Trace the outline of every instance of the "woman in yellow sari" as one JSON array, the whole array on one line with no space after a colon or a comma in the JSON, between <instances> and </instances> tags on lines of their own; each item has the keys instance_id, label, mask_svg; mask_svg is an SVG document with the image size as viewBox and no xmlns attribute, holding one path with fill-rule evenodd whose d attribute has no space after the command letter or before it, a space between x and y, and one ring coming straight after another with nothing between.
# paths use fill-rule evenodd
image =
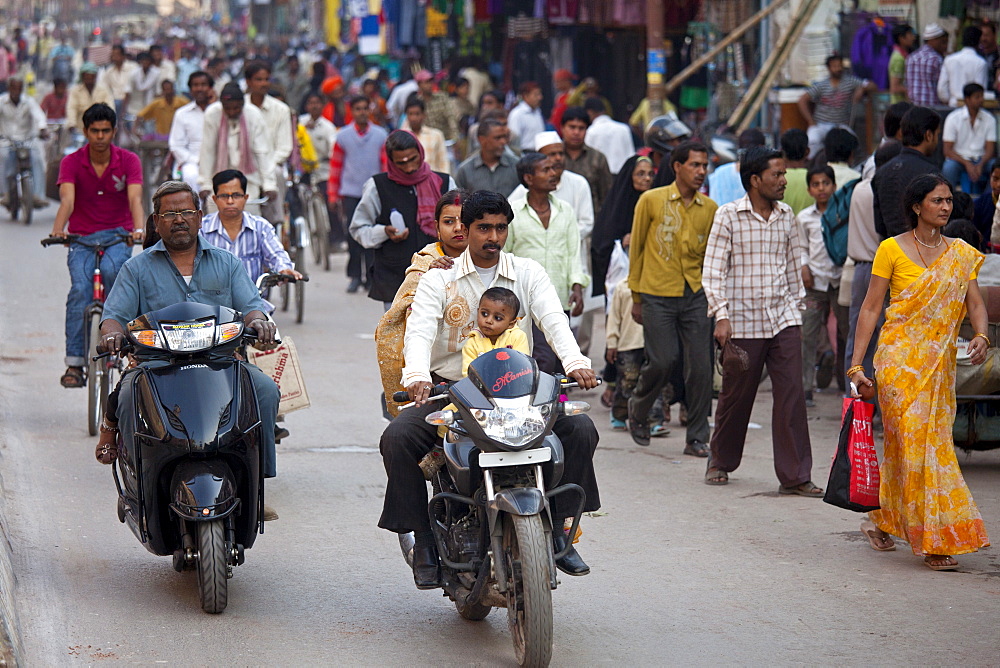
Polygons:
<instances>
[{"instance_id":1,"label":"woman in yellow sari","mask_svg":"<svg viewBox=\"0 0 1000 668\"><path fill-rule=\"evenodd\" d=\"M967 348L973 364L982 364L989 346L986 309L975 278L985 257L962 240L945 238L941 233L953 208L951 186L940 174L919 176L908 186L903 203L913 230L882 242L874 259L871 283L858 319L854 359L847 375L856 387L873 384L861 363L888 288L891 298L873 362L885 433L884 458L881 465L880 510L871 512L861 528L874 550L885 551L895 549L891 535L908 541L914 554L924 556L924 563L933 570L953 570L959 566L953 556L973 552L989 544L982 518L965 483L957 461L952 434L956 406L955 383L958 332L967 310L976 334Z\"/></svg>"},{"instance_id":2,"label":"woman in yellow sari","mask_svg":"<svg viewBox=\"0 0 1000 668\"><path fill-rule=\"evenodd\" d=\"M390 307L380 320L375 332L377 356L388 411L394 417L398 414L401 404L392 401L392 393L404 389L401 384L403 361L403 339L408 315L420 279L431 267L450 268L453 260L465 250L468 244L461 222L461 209L468 192L457 188L441 196L435 208L435 218L438 241L427 245L412 256L410 265ZM460 350L464 340L462 336L455 336L456 350Z\"/></svg>"}]
</instances>

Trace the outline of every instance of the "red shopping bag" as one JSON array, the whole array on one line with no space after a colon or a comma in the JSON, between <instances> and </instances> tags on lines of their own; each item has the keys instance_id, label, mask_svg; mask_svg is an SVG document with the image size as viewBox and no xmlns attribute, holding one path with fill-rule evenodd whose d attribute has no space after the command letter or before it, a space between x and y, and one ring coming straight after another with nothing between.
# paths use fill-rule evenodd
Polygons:
<instances>
[{"instance_id":1,"label":"red shopping bag","mask_svg":"<svg viewBox=\"0 0 1000 668\"><path fill-rule=\"evenodd\" d=\"M873 405L858 399L844 398L843 423L838 448L831 470L824 498L827 503L856 512L866 512L879 509L879 470L872 429Z\"/></svg>"}]
</instances>

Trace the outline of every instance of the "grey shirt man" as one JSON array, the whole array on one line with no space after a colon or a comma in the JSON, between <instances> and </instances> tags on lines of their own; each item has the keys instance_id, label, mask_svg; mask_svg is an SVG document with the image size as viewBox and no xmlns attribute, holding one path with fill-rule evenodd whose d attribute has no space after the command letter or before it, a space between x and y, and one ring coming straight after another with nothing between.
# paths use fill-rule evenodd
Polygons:
<instances>
[{"instance_id":1,"label":"grey shirt man","mask_svg":"<svg viewBox=\"0 0 1000 668\"><path fill-rule=\"evenodd\" d=\"M516 169L516 159L507 152L502 154L497 165L491 168L484 163L481 152L477 152L461 163L456 172L455 179L458 186L470 191L487 190L498 192L505 197L509 197L512 192L520 183Z\"/></svg>"}]
</instances>

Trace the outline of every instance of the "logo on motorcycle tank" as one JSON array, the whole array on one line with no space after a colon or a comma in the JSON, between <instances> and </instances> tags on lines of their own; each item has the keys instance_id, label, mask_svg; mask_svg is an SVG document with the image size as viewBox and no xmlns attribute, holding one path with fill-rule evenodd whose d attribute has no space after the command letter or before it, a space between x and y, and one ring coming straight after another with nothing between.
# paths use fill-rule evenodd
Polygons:
<instances>
[{"instance_id":1,"label":"logo on motorcycle tank","mask_svg":"<svg viewBox=\"0 0 1000 668\"><path fill-rule=\"evenodd\" d=\"M179 367L179 370L182 370L196 368L210 368L205 364L189 364L191 365L186 365Z\"/></svg>"},{"instance_id":2,"label":"logo on motorcycle tank","mask_svg":"<svg viewBox=\"0 0 1000 668\"><path fill-rule=\"evenodd\" d=\"M504 387L518 378L531 374L533 370L529 369L525 369L515 373L509 372L498 378L496 380L493 387L493 391L497 392L504 388ZM500 359L500 354L507 355L504 353L499 353L496 358Z\"/></svg>"}]
</instances>

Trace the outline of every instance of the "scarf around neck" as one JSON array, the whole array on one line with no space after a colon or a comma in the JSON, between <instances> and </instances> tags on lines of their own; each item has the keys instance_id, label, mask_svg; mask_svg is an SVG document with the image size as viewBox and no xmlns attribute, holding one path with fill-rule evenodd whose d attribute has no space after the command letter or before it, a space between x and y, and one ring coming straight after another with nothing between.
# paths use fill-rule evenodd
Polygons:
<instances>
[{"instance_id":1,"label":"scarf around neck","mask_svg":"<svg viewBox=\"0 0 1000 668\"><path fill-rule=\"evenodd\" d=\"M441 194L442 178L433 172L424 160L425 155L423 145L417 140L417 148L421 161L421 166L412 173L405 173L389 158L387 174L390 180L402 186L414 187L417 198L417 223L422 231L433 238L437 237L434 215L435 206Z\"/></svg>"},{"instance_id":2,"label":"scarf around neck","mask_svg":"<svg viewBox=\"0 0 1000 668\"><path fill-rule=\"evenodd\" d=\"M238 150L240 155L239 164L235 167L248 176L256 173L257 169L250 145L248 126L245 114L241 113L239 119L239 133ZM216 174L232 167L229 164L229 148L228 141L230 120L223 110L221 114L221 120L217 139L215 164L214 168Z\"/></svg>"}]
</instances>

